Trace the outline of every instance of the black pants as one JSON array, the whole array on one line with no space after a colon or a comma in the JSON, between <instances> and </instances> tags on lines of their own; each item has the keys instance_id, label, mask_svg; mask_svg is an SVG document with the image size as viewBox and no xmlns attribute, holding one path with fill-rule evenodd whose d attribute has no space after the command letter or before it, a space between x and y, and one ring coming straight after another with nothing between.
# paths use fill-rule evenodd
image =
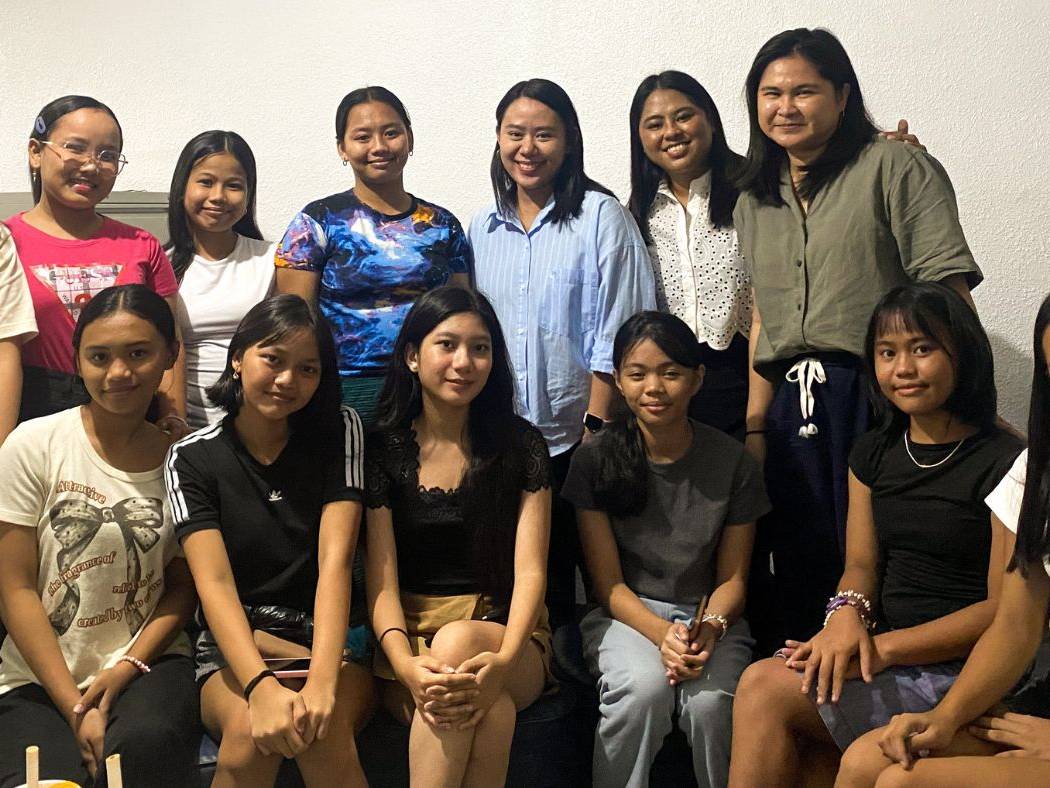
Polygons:
<instances>
[{"instance_id":1,"label":"black pants","mask_svg":"<svg viewBox=\"0 0 1050 788\"><path fill-rule=\"evenodd\" d=\"M745 436L745 421L749 386L748 339L736 333L729 347L721 351L705 348L705 373L703 385L697 394L690 401L689 416L702 423L713 427L742 441Z\"/></svg>"},{"instance_id":2,"label":"black pants","mask_svg":"<svg viewBox=\"0 0 1050 788\"><path fill-rule=\"evenodd\" d=\"M552 505L551 516L551 530L548 563L548 585L546 599L552 630L564 624L575 622L575 572L581 557L581 552L574 506L560 495L577 444L566 451L551 458Z\"/></svg>"},{"instance_id":3,"label":"black pants","mask_svg":"<svg viewBox=\"0 0 1050 788\"><path fill-rule=\"evenodd\" d=\"M198 784L197 761L202 732L200 724L198 693L194 683L193 662L187 657L176 656L159 659L148 673L130 683L110 710L104 743L104 756L119 753L124 784L136 788L184 788ZM45 779L68 779L88 788L108 784L103 763L93 783L83 763L72 731L41 685L29 684L0 695L0 788L24 784L25 747L36 744L40 749L40 778Z\"/></svg>"},{"instance_id":4,"label":"black pants","mask_svg":"<svg viewBox=\"0 0 1050 788\"><path fill-rule=\"evenodd\" d=\"M23 383L19 419L19 423L29 419L53 414L89 402L90 398L79 376L35 366L23 366Z\"/></svg>"}]
</instances>

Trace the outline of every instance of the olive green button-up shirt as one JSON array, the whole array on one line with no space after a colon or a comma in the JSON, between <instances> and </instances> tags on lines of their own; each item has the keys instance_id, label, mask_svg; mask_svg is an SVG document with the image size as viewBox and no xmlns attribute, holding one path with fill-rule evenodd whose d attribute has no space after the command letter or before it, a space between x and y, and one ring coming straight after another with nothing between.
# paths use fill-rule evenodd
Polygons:
<instances>
[{"instance_id":1,"label":"olive green button-up shirt","mask_svg":"<svg viewBox=\"0 0 1050 788\"><path fill-rule=\"evenodd\" d=\"M956 274L965 274L972 289L983 278L967 244L959 220L955 194L946 172L936 159L915 146L878 138L814 197L804 214L794 195L786 165L781 186L782 206L761 205L750 193L741 194L733 216L742 252L748 263L763 325L754 357L756 370L771 380L782 374L788 361L800 355L821 351L845 351L861 357L867 324L877 302L889 289L912 280L939 281Z\"/></svg>"}]
</instances>

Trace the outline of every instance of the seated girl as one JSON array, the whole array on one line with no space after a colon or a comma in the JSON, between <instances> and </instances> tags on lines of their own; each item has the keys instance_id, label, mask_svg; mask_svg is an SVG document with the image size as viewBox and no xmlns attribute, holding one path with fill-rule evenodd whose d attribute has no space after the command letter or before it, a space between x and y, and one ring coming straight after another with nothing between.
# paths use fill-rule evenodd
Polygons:
<instances>
[{"instance_id":1,"label":"seated girl","mask_svg":"<svg viewBox=\"0 0 1050 788\"><path fill-rule=\"evenodd\" d=\"M975 313L955 291L938 283L914 283L894 288L879 302L868 324L864 356L881 427L859 438L850 454L846 565L836 593L828 602L824 628L806 643L789 642L779 656L756 663L744 673L734 705L733 751L730 785L798 785L804 769L810 781L831 783L839 756L857 737L888 722L893 713L930 710L944 695L960 671L963 660L992 619L1006 560L1003 529L993 524L985 500L1022 448L1020 440L995 426L996 402L991 349Z\"/></svg>"},{"instance_id":2,"label":"seated girl","mask_svg":"<svg viewBox=\"0 0 1050 788\"><path fill-rule=\"evenodd\" d=\"M295 758L307 787L366 785L354 744L354 732L364 721L371 704L371 679L365 669L344 657L350 599L350 577L361 514L363 435L356 413L341 406L333 341L324 321L299 296L276 296L250 308L231 340L225 371L207 393L211 401L226 411L226 418L174 444L167 460L168 496L175 523L201 602L203 620L195 651L203 725L220 744L214 787L272 785L283 758ZM298 677L282 676L282 668Z\"/></svg>"},{"instance_id":3,"label":"seated girl","mask_svg":"<svg viewBox=\"0 0 1050 788\"><path fill-rule=\"evenodd\" d=\"M478 293L449 284L422 295L409 312L395 344L390 370L379 402L379 422L367 448L367 585L373 624L381 649L376 655L375 673L383 680L383 702L395 717L410 725L410 763L413 786L503 785L518 711L534 703L550 680L551 635L544 604L551 496L547 447L539 431L513 413L513 384L502 332L489 301Z\"/></svg>"},{"instance_id":4,"label":"seated girl","mask_svg":"<svg viewBox=\"0 0 1050 788\"><path fill-rule=\"evenodd\" d=\"M1009 702L1010 708L1019 709L1025 700L1031 714L1004 712L997 704L1023 676L1045 634L1050 593L1050 540L1047 529L1050 499L1050 298L1045 299L1036 318L1034 337L1035 366L1028 429L1030 445L987 499L994 517L1016 535L1016 551L1002 582L1002 590L993 621L977 643L953 687L932 711L896 716L887 727L862 737L845 753L840 781L844 785L902 786L918 786L962 788L1007 785L1017 788L1050 785L1050 705L1045 682Z\"/></svg>"},{"instance_id":5,"label":"seated girl","mask_svg":"<svg viewBox=\"0 0 1050 788\"><path fill-rule=\"evenodd\" d=\"M145 286L134 284L103 289L83 308L72 334L73 360L89 396L89 403L22 423L0 448L0 603L7 632L0 654L0 786L23 784L26 746L40 746L40 778L69 779L85 786L106 785L105 757L119 751L125 784L181 788L197 780L196 761L200 735L188 640L182 632L196 604L191 577L180 552L164 502L163 461L170 439L145 418L163 377L178 355L174 318L164 299Z\"/></svg>"},{"instance_id":6,"label":"seated girl","mask_svg":"<svg viewBox=\"0 0 1050 788\"><path fill-rule=\"evenodd\" d=\"M594 781L597 786L648 786L651 765L676 719L692 745L695 775L700 786L724 786L728 776L732 701L738 679L751 660L752 640L742 614L756 519L769 510L759 465L736 439L687 417L691 400L703 383L702 350L692 330L679 318L666 313L640 312L626 321L616 334L613 347L614 379L631 413L604 426L596 439L584 443L575 453L562 494L578 508L581 541L599 606L581 622L585 654L598 683L601 716L595 738Z\"/></svg>"}]
</instances>

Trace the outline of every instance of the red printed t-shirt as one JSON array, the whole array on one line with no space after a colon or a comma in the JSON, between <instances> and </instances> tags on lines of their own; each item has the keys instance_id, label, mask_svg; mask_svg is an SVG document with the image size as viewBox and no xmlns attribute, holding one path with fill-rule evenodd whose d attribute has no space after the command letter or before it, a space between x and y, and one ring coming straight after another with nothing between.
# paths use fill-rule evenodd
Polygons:
<instances>
[{"instance_id":1,"label":"red printed t-shirt","mask_svg":"<svg viewBox=\"0 0 1050 788\"><path fill-rule=\"evenodd\" d=\"M59 239L27 224L20 213L4 221L12 234L29 286L39 332L38 336L22 346L22 362L26 364L74 374L75 368L71 341L74 327L81 310L91 298L109 286L127 284L144 284L166 299L175 294L178 286L173 270L157 239L147 231L105 217L97 236L87 240Z\"/></svg>"}]
</instances>

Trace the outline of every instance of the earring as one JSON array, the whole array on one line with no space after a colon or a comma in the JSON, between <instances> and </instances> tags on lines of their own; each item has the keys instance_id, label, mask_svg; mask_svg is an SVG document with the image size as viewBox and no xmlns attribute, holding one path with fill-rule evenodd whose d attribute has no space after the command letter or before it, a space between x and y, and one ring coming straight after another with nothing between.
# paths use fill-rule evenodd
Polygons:
<instances>
[{"instance_id":1,"label":"earring","mask_svg":"<svg viewBox=\"0 0 1050 788\"><path fill-rule=\"evenodd\" d=\"M346 167L348 164L348 160L344 159L342 161L342 166Z\"/></svg>"},{"instance_id":2,"label":"earring","mask_svg":"<svg viewBox=\"0 0 1050 788\"><path fill-rule=\"evenodd\" d=\"M410 149L409 154L407 154L411 157L413 155L414 151Z\"/></svg>"},{"instance_id":3,"label":"earring","mask_svg":"<svg viewBox=\"0 0 1050 788\"><path fill-rule=\"evenodd\" d=\"M239 380L240 378L240 373L236 370L231 377L235 380Z\"/></svg>"}]
</instances>

